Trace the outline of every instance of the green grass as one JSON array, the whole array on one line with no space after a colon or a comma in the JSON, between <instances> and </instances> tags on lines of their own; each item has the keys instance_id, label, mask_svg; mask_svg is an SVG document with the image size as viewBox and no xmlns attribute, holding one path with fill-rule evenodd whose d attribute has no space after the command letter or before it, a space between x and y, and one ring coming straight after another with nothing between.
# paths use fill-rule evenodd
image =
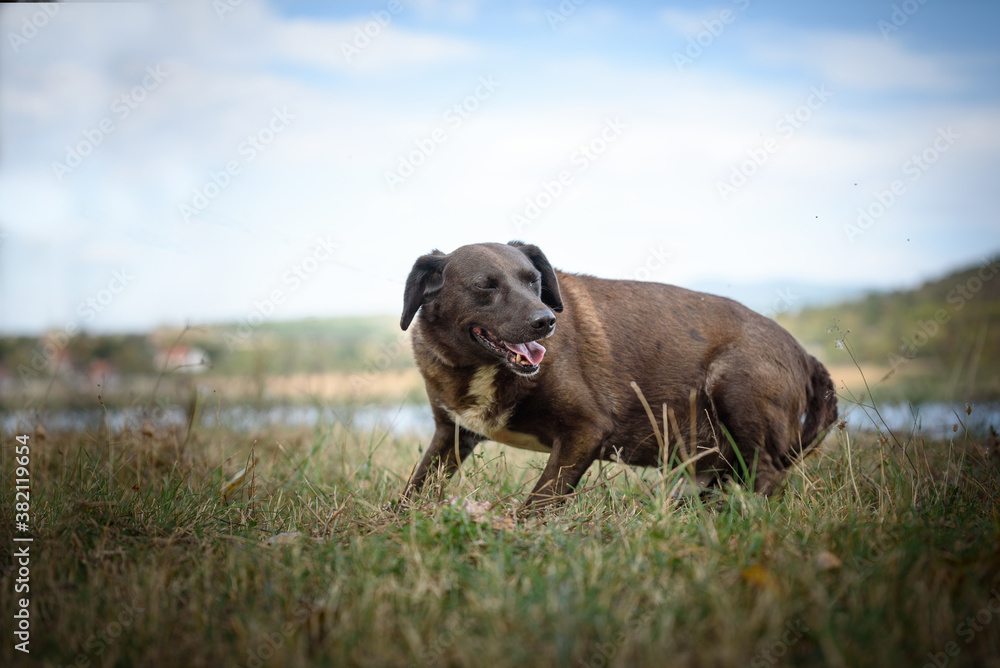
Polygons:
<instances>
[{"instance_id":1,"label":"green grass","mask_svg":"<svg viewBox=\"0 0 1000 668\"><path fill-rule=\"evenodd\" d=\"M791 476L782 493L767 500L733 487L701 504L671 501L657 471L592 466L583 492L546 516L523 518L504 530L493 519L513 515L545 459L488 445L447 486L430 485L404 514L389 510L419 454L417 441L330 426L309 431L279 430L248 435L216 430L145 435L139 433L51 435L31 443L31 655L13 650L14 577L12 484L14 440L4 436L0 607L3 665L159 666L456 665L507 666L769 666L773 665L924 666L936 657L951 666L1000 665L1000 475L997 454L957 433L954 441L929 443L838 431ZM251 458L253 470L227 499L220 490ZM462 506L465 498L494 504L484 518ZM302 535L268 546L266 538L292 530ZM979 630L962 624L979 613Z\"/></svg>"}]
</instances>

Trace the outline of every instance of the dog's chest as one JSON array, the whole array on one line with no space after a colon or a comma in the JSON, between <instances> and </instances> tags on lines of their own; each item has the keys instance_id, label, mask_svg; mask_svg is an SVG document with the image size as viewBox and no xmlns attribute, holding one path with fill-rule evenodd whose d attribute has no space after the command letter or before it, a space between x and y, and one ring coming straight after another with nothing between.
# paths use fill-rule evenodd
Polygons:
<instances>
[{"instance_id":1,"label":"dog's chest","mask_svg":"<svg viewBox=\"0 0 1000 668\"><path fill-rule=\"evenodd\" d=\"M512 407L503 406L498 399L495 381L498 368L494 366L485 366L478 369L472 376L465 395L459 398L456 406L443 406L451 418L461 426L489 438L505 428L512 412Z\"/></svg>"},{"instance_id":2,"label":"dog's chest","mask_svg":"<svg viewBox=\"0 0 1000 668\"><path fill-rule=\"evenodd\" d=\"M497 366L483 366L473 374L465 394L457 400L457 406L442 406L452 419L464 428L480 434L492 440L518 448L546 452L550 451L534 435L513 431L507 428L514 409L513 405L499 397L496 382Z\"/></svg>"}]
</instances>

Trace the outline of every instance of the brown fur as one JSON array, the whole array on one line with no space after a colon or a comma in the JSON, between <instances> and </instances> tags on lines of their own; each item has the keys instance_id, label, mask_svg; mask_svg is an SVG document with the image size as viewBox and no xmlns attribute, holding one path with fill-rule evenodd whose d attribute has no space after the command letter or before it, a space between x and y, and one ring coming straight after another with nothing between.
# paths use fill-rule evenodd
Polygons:
<instances>
[{"instance_id":1,"label":"brown fur","mask_svg":"<svg viewBox=\"0 0 1000 668\"><path fill-rule=\"evenodd\" d=\"M404 498L419 488L436 465L450 475L483 439L550 453L549 460L527 502L550 501L572 491L593 461L617 458L631 465L659 466L662 458L651 423L630 382L636 381L660 422L664 403L675 413L677 425L669 430L672 460L678 431L685 442L691 441L691 401L695 403L694 431L699 451L718 446L720 451L697 461L698 480L707 481L741 472L735 454L720 426L726 427L747 466L753 466L754 491L772 494L795 458L808 451L837 416L835 390L826 369L775 322L729 299L657 283L603 279L554 271L538 247L515 242L466 245L447 255L436 251L417 260L406 283L402 328L412 325L414 357L424 378L436 425L434 438L407 485ZM471 328L480 327L513 344L539 340L547 350L534 376L519 375L525 368L504 360L476 340ZM455 444L455 420L461 428Z\"/></svg>"}]
</instances>

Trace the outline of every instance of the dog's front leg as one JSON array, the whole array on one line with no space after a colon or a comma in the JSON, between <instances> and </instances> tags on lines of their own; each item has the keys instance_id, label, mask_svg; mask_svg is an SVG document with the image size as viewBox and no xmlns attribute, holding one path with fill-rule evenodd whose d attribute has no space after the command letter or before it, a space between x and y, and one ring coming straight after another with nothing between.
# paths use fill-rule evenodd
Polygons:
<instances>
[{"instance_id":1,"label":"dog's front leg","mask_svg":"<svg viewBox=\"0 0 1000 668\"><path fill-rule=\"evenodd\" d=\"M525 509L529 510L558 503L564 500L566 495L574 491L583 475L596 458L596 454L603 438L595 430L581 430L566 438L557 438L554 443L552 452L535 487L525 502Z\"/></svg>"},{"instance_id":2,"label":"dog's front leg","mask_svg":"<svg viewBox=\"0 0 1000 668\"><path fill-rule=\"evenodd\" d=\"M420 490L433 470L440 469L449 479L465 459L483 439L477 434L463 429L459 430L458 443L456 444L455 422L438 419L431 443L403 491L402 498L403 503L415 492Z\"/></svg>"}]
</instances>

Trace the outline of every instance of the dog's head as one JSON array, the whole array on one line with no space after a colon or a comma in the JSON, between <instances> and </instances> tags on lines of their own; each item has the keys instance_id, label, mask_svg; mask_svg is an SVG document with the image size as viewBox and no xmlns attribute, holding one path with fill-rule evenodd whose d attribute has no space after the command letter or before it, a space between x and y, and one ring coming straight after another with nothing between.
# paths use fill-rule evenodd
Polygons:
<instances>
[{"instance_id":1,"label":"dog's head","mask_svg":"<svg viewBox=\"0 0 1000 668\"><path fill-rule=\"evenodd\" d=\"M563 307L556 275L546 257L536 246L513 241L508 244L487 243L462 246L448 255L436 250L417 259L406 282L401 327L406 330L420 308L422 323L421 333L443 350L445 358L460 366L499 362L518 375L531 376L538 372L545 349L536 342L551 335L555 327L555 312L561 312Z\"/></svg>"}]
</instances>

